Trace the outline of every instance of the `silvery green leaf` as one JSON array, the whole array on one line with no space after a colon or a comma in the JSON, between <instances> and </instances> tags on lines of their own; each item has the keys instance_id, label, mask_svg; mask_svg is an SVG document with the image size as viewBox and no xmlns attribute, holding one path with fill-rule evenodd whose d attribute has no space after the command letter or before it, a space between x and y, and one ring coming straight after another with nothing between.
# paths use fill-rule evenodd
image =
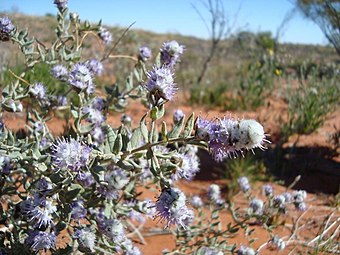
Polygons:
<instances>
[{"instance_id":1,"label":"silvery green leaf","mask_svg":"<svg viewBox=\"0 0 340 255\"><path fill-rule=\"evenodd\" d=\"M129 161L125 160L121 160L117 162L117 165L121 168L125 170L129 170L127 171L134 169L134 167Z\"/></svg>"},{"instance_id":2,"label":"silvery green leaf","mask_svg":"<svg viewBox=\"0 0 340 255\"><path fill-rule=\"evenodd\" d=\"M91 123L89 124L81 125L79 128L80 135L81 134L86 134L90 132L95 126L95 124Z\"/></svg>"},{"instance_id":3,"label":"silvery green leaf","mask_svg":"<svg viewBox=\"0 0 340 255\"><path fill-rule=\"evenodd\" d=\"M167 136L169 139L174 138L178 138L182 129L184 121L184 118L182 118L179 122L175 124L171 131L169 132Z\"/></svg>"},{"instance_id":4,"label":"silvery green leaf","mask_svg":"<svg viewBox=\"0 0 340 255\"><path fill-rule=\"evenodd\" d=\"M142 144L142 137L141 128L139 127L134 130L130 139L129 146L128 146L131 151L133 149L136 148Z\"/></svg>"},{"instance_id":5,"label":"silvery green leaf","mask_svg":"<svg viewBox=\"0 0 340 255\"><path fill-rule=\"evenodd\" d=\"M113 148L112 153L117 154L122 150L123 146L123 142L122 135L120 134L118 134L115 140Z\"/></svg>"},{"instance_id":6,"label":"silvery green leaf","mask_svg":"<svg viewBox=\"0 0 340 255\"><path fill-rule=\"evenodd\" d=\"M152 121L151 130L149 134L149 141L152 143L154 143L158 141L158 132L157 128L154 121L153 123Z\"/></svg>"},{"instance_id":7,"label":"silvery green leaf","mask_svg":"<svg viewBox=\"0 0 340 255\"><path fill-rule=\"evenodd\" d=\"M110 148L111 153L112 152L114 147L115 142L117 135L117 133L113 130L111 126L107 126L107 141Z\"/></svg>"},{"instance_id":8,"label":"silvery green leaf","mask_svg":"<svg viewBox=\"0 0 340 255\"><path fill-rule=\"evenodd\" d=\"M187 120L185 125L183 133L183 137L186 138L190 136L192 132L193 131L195 118L194 117L194 113L192 113Z\"/></svg>"},{"instance_id":9,"label":"silvery green leaf","mask_svg":"<svg viewBox=\"0 0 340 255\"><path fill-rule=\"evenodd\" d=\"M162 123L161 131L162 139L163 141L167 140L167 128L166 123L164 120Z\"/></svg>"},{"instance_id":10,"label":"silvery green leaf","mask_svg":"<svg viewBox=\"0 0 340 255\"><path fill-rule=\"evenodd\" d=\"M148 137L148 130L146 124L146 118L147 114L145 114L142 118L140 122L140 126L142 135L145 142L147 143L149 142Z\"/></svg>"},{"instance_id":11,"label":"silvery green leaf","mask_svg":"<svg viewBox=\"0 0 340 255\"><path fill-rule=\"evenodd\" d=\"M37 166L36 166L39 171L43 172L47 170L48 169L45 163L38 163Z\"/></svg>"},{"instance_id":12,"label":"silvery green leaf","mask_svg":"<svg viewBox=\"0 0 340 255\"><path fill-rule=\"evenodd\" d=\"M71 184L69 188L68 188L66 193L66 197L68 200L72 200L78 196L79 194L84 192L85 191L83 187L81 185L77 184L73 184L75 183Z\"/></svg>"}]
</instances>

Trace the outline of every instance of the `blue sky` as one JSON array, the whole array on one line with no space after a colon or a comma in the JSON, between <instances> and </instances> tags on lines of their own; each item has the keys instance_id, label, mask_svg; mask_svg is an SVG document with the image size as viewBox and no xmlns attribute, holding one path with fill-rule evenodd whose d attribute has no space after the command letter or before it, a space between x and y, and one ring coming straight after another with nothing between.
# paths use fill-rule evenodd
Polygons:
<instances>
[{"instance_id":1,"label":"blue sky","mask_svg":"<svg viewBox=\"0 0 340 255\"><path fill-rule=\"evenodd\" d=\"M136 21L133 27L162 33L177 33L199 37L207 38L209 35L202 21L192 6L195 5L205 17L209 17L202 4L203 0L69 0L69 9L78 13L82 20L87 19L94 22L102 19L104 24L112 25L127 26ZM292 0L222 0L227 15L233 19L238 10L236 27L240 29L256 32L261 31L270 31L275 35L277 29L280 25L284 17L293 7ZM327 41L321 30L313 23L303 18L297 12L286 26L285 32L279 41L283 42L319 44L327 44ZM53 0L0 0L0 11L18 10L20 12L35 15L44 15L47 13L56 13L56 9L53 4Z\"/></svg>"}]
</instances>

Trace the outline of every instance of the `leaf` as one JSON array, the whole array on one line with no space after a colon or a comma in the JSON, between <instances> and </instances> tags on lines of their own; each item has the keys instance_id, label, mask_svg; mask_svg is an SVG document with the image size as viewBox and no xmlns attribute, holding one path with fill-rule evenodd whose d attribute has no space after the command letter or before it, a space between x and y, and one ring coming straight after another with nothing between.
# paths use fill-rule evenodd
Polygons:
<instances>
[{"instance_id":1,"label":"leaf","mask_svg":"<svg viewBox=\"0 0 340 255\"><path fill-rule=\"evenodd\" d=\"M193 131L195 118L194 117L194 113L192 113L187 120L184 128L183 137L185 138L189 137L192 132Z\"/></svg>"},{"instance_id":2,"label":"leaf","mask_svg":"<svg viewBox=\"0 0 340 255\"><path fill-rule=\"evenodd\" d=\"M140 122L140 126L142 135L145 142L147 143L149 142L148 137L148 130L146 124L146 120L147 112L142 118Z\"/></svg>"},{"instance_id":3,"label":"leaf","mask_svg":"<svg viewBox=\"0 0 340 255\"><path fill-rule=\"evenodd\" d=\"M141 145L142 139L142 137L141 128L139 127L137 128L133 131L129 144L130 149L129 147L130 151L131 150L135 148L136 148Z\"/></svg>"},{"instance_id":4,"label":"leaf","mask_svg":"<svg viewBox=\"0 0 340 255\"><path fill-rule=\"evenodd\" d=\"M116 137L112 151L112 153L117 154L122 150L123 146L123 141L121 133L120 135L119 133L117 137Z\"/></svg>"},{"instance_id":5,"label":"leaf","mask_svg":"<svg viewBox=\"0 0 340 255\"><path fill-rule=\"evenodd\" d=\"M179 135L182 129L184 121L184 118L182 118L173 128L168 134L167 136L169 139L174 138L178 138Z\"/></svg>"},{"instance_id":6,"label":"leaf","mask_svg":"<svg viewBox=\"0 0 340 255\"><path fill-rule=\"evenodd\" d=\"M84 192L84 188L81 185L77 184L71 184L67 191L66 196L65 194L66 198L66 199L71 200L72 200L78 196L78 194L82 193Z\"/></svg>"},{"instance_id":7,"label":"leaf","mask_svg":"<svg viewBox=\"0 0 340 255\"><path fill-rule=\"evenodd\" d=\"M115 131L113 130L111 126L107 126L107 141L109 145L111 153L113 150L114 146L117 135Z\"/></svg>"},{"instance_id":8,"label":"leaf","mask_svg":"<svg viewBox=\"0 0 340 255\"><path fill-rule=\"evenodd\" d=\"M164 120L162 123L161 131L162 139L163 141L167 140L167 128L166 123Z\"/></svg>"}]
</instances>

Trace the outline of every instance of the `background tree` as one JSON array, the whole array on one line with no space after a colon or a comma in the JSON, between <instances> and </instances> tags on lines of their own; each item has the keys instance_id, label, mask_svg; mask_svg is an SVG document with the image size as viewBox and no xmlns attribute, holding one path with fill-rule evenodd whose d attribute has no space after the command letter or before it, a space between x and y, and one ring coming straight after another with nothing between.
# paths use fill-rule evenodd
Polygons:
<instances>
[{"instance_id":1,"label":"background tree","mask_svg":"<svg viewBox=\"0 0 340 255\"><path fill-rule=\"evenodd\" d=\"M340 55L340 0L296 0L296 5L299 10L309 19L310 19L318 25L323 32L326 37L329 41L335 48L338 54Z\"/></svg>"},{"instance_id":2,"label":"background tree","mask_svg":"<svg viewBox=\"0 0 340 255\"><path fill-rule=\"evenodd\" d=\"M193 7L200 17L204 23L209 34L211 42L209 53L203 63L201 71L197 79L197 84L200 84L202 81L210 63L218 48L220 42L231 34L235 26L236 17L233 21L226 16L224 6L222 0L208 0L204 1L202 0L203 5L209 13L210 18L208 21L194 4Z\"/></svg>"}]
</instances>

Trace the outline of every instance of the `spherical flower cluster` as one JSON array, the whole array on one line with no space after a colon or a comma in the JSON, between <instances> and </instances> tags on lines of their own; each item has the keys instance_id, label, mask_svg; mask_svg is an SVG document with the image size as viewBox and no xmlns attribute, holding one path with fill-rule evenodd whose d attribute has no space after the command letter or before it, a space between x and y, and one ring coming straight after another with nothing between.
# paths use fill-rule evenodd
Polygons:
<instances>
[{"instance_id":1,"label":"spherical flower cluster","mask_svg":"<svg viewBox=\"0 0 340 255\"><path fill-rule=\"evenodd\" d=\"M173 120L174 124L176 124L180 122L182 118L186 117L185 116L184 112L182 110L178 109L174 111L173 116Z\"/></svg>"},{"instance_id":2,"label":"spherical flower cluster","mask_svg":"<svg viewBox=\"0 0 340 255\"><path fill-rule=\"evenodd\" d=\"M51 69L51 74L57 79L63 81L67 81L67 79L69 74L67 68L60 64L58 64L54 66Z\"/></svg>"},{"instance_id":3,"label":"spherical flower cluster","mask_svg":"<svg viewBox=\"0 0 340 255\"><path fill-rule=\"evenodd\" d=\"M164 42L163 45L162 49L160 50L161 54L161 63L170 67L174 67L177 62L179 62L180 56L183 54L184 50L184 46L179 44L177 41L167 41L169 42Z\"/></svg>"},{"instance_id":4,"label":"spherical flower cluster","mask_svg":"<svg viewBox=\"0 0 340 255\"><path fill-rule=\"evenodd\" d=\"M44 85L41 83L35 83L30 89L30 93L41 102L43 103L47 101L47 93L45 85Z\"/></svg>"},{"instance_id":5,"label":"spherical flower cluster","mask_svg":"<svg viewBox=\"0 0 340 255\"><path fill-rule=\"evenodd\" d=\"M242 245L241 245L238 251L237 255L255 255L256 253L252 248Z\"/></svg>"},{"instance_id":6,"label":"spherical flower cluster","mask_svg":"<svg viewBox=\"0 0 340 255\"><path fill-rule=\"evenodd\" d=\"M307 192L304 190L297 190L299 191L294 191L292 195L292 200L297 210L301 211L305 211L307 208L307 207L304 201L307 196Z\"/></svg>"},{"instance_id":7,"label":"spherical flower cluster","mask_svg":"<svg viewBox=\"0 0 340 255\"><path fill-rule=\"evenodd\" d=\"M101 75L103 73L104 69L104 67L102 63L96 59L92 58L94 59L87 60L85 63L85 64L92 74L97 75Z\"/></svg>"},{"instance_id":8,"label":"spherical flower cluster","mask_svg":"<svg viewBox=\"0 0 340 255\"><path fill-rule=\"evenodd\" d=\"M200 169L199 166L199 160L196 154L187 153L178 151L180 152L176 154L176 156L179 162L178 163L176 169L172 175L172 180L175 181L179 180L179 179L183 178L187 180L192 180L193 178Z\"/></svg>"},{"instance_id":9,"label":"spherical flower cluster","mask_svg":"<svg viewBox=\"0 0 340 255\"><path fill-rule=\"evenodd\" d=\"M9 174L10 172L11 166L10 162L11 162L10 158L6 156L0 156L0 173L5 174Z\"/></svg>"},{"instance_id":10,"label":"spherical flower cluster","mask_svg":"<svg viewBox=\"0 0 340 255\"><path fill-rule=\"evenodd\" d=\"M59 106L66 106L68 103L67 97L62 95L60 95L56 97L58 107Z\"/></svg>"},{"instance_id":11,"label":"spherical flower cluster","mask_svg":"<svg viewBox=\"0 0 340 255\"><path fill-rule=\"evenodd\" d=\"M203 247L199 249L200 253L197 254L212 255L221 255L225 254L223 252L218 250L218 249L211 247Z\"/></svg>"},{"instance_id":12,"label":"spherical flower cluster","mask_svg":"<svg viewBox=\"0 0 340 255\"><path fill-rule=\"evenodd\" d=\"M104 142L105 138L105 134L102 127L96 126L96 127L92 129L90 133L91 133L93 140L94 138L94 143L97 145L102 144Z\"/></svg>"},{"instance_id":13,"label":"spherical flower cluster","mask_svg":"<svg viewBox=\"0 0 340 255\"><path fill-rule=\"evenodd\" d=\"M52 249L50 248L54 249L56 244L56 236L54 233L54 232L49 233L41 231L36 231L38 230L31 232L27 238L26 238L25 242L27 246L30 246L33 251L45 250Z\"/></svg>"},{"instance_id":14,"label":"spherical flower cluster","mask_svg":"<svg viewBox=\"0 0 340 255\"><path fill-rule=\"evenodd\" d=\"M157 201L155 206L156 208L156 218L160 218L160 221L166 221L165 229L167 228L172 224L186 228L187 224L189 224L193 221L194 214L192 210L188 209L185 203L186 198L183 192L176 188L168 188L163 190Z\"/></svg>"},{"instance_id":15,"label":"spherical flower cluster","mask_svg":"<svg viewBox=\"0 0 340 255\"><path fill-rule=\"evenodd\" d=\"M85 252L94 252L94 249L96 240L96 236L91 229L87 228L83 228L81 229L77 229L74 234L73 237L73 238L77 240L79 245L80 249Z\"/></svg>"},{"instance_id":16,"label":"spherical flower cluster","mask_svg":"<svg viewBox=\"0 0 340 255\"><path fill-rule=\"evenodd\" d=\"M218 204L222 204L223 202L222 198L221 197L221 192L220 187L216 184L211 184L208 188L208 194L207 192L208 198L208 199L214 203Z\"/></svg>"},{"instance_id":17,"label":"spherical flower cluster","mask_svg":"<svg viewBox=\"0 0 340 255\"><path fill-rule=\"evenodd\" d=\"M63 9L67 8L68 0L54 0L54 4L56 5L58 9Z\"/></svg>"},{"instance_id":18,"label":"spherical flower cluster","mask_svg":"<svg viewBox=\"0 0 340 255\"><path fill-rule=\"evenodd\" d=\"M265 139L266 135L261 124L254 120L236 120L230 117L224 117L223 119L217 118L211 121L199 117L196 124L196 135L198 138L206 140L208 142L210 151L216 161L221 162L226 158L235 157L240 153L243 155L243 149L252 150L255 148L265 149L263 142L270 142Z\"/></svg>"},{"instance_id":19,"label":"spherical flower cluster","mask_svg":"<svg viewBox=\"0 0 340 255\"><path fill-rule=\"evenodd\" d=\"M92 94L95 90L92 77L92 74L86 65L81 63L78 63L74 65L73 66L70 73L69 74L69 82L78 92L82 90L86 91L87 94Z\"/></svg>"},{"instance_id":20,"label":"spherical flower cluster","mask_svg":"<svg viewBox=\"0 0 340 255\"><path fill-rule=\"evenodd\" d=\"M249 181L247 177L244 176L239 178L238 177L237 181L241 190L243 191L241 192L245 192L244 193L250 190L250 186Z\"/></svg>"},{"instance_id":21,"label":"spherical flower cluster","mask_svg":"<svg viewBox=\"0 0 340 255\"><path fill-rule=\"evenodd\" d=\"M16 29L14 25L12 24L11 20L7 17L4 17L0 18L0 41L7 41L9 40L11 35L15 30Z\"/></svg>"},{"instance_id":22,"label":"spherical flower cluster","mask_svg":"<svg viewBox=\"0 0 340 255\"><path fill-rule=\"evenodd\" d=\"M276 248L277 246L277 249L282 250L286 247L286 243L280 238L276 235L271 239L270 243L271 242Z\"/></svg>"},{"instance_id":23,"label":"spherical flower cluster","mask_svg":"<svg viewBox=\"0 0 340 255\"><path fill-rule=\"evenodd\" d=\"M28 221L33 227L37 229L44 228L52 224L52 216L57 210L56 206L55 206L49 201L44 198L37 195L36 195L32 197L29 197L24 201L21 202L20 206L22 214L26 217Z\"/></svg>"},{"instance_id":24,"label":"spherical flower cluster","mask_svg":"<svg viewBox=\"0 0 340 255\"><path fill-rule=\"evenodd\" d=\"M272 186L268 184L267 184L263 186L263 190L266 196L271 196L273 195L273 191L274 191Z\"/></svg>"},{"instance_id":25,"label":"spherical flower cluster","mask_svg":"<svg viewBox=\"0 0 340 255\"><path fill-rule=\"evenodd\" d=\"M124 227L120 220L116 219L108 219L105 217L99 217L97 221L98 227L100 232L102 233L112 240L117 245L121 243L125 238Z\"/></svg>"},{"instance_id":26,"label":"spherical flower cluster","mask_svg":"<svg viewBox=\"0 0 340 255\"><path fill-rule=\"evenodd\" d=\"M84 107L82 110L83 114L88 114L87 121L94 124L96 126L101 126L102 123L105 122L105 117L102 113L102 111L91 107Z\"/></svg>"},{"instance_id":27,"label":"spherical flower cluster","mask_svg":"<svg viewBox=\"0 0 340 255\"><path fill-rule=\"evenodd\" d=\"M119 195L119 191L121 190L129 183L130 179L128 175L124 170L117 167L113 167L115 168L112 170L107 171L104 176L104 180L106 183L105 185L101 185L98 190L100 194L104 195L106 198L111 200L113 199L117 199Z\"/></svg>"},{"instance_id":28,"label":"spherical flower cluster","mask_svg":"<svg viewBox=\"0 0 340 255\"><path fill-rule=\"evenodd\" d=\"M174 82L173 74L171 70L168 67L164 66L160 68L154 67L152 71L147 72L148 80L148 81L146 85L146 88L152 96L153 94L157 100L161 98L165 100L172 100L177 90L177 86Z\"/></svg>"},{"instance_id":29,"label":"spherical flower cluster","mask_svg":"<svg viewBox=\"0 0 340 255\"><path fill-rule=\"evenodd\" d=\"M107 28L101 27L100 27L98 35L102 40L105 44L108 44L112 42L112 36L111 32L106 29Z\"/></svg>"},{"instance_id":30,"label":"spherical flower cluster","mask_svg":"<svg viewBox=\"0 0 340 255\"><path fill-rule=\"evenodd\" d=\"M52 159L54 164L57 168L57 172L61 169L69 169L73 171L78 171L82 168L85 167L90 157L90 154L92 150L90 147L83 144L79 141L71 137L68 141L64 138L58 138L56 143L52 145L53 154L52 155Z\"/></svg>"},{"instance_id":31,"label":"spherical flower cluster","mask_svg":"<svg viewBox=\"0 0 340 255\"><path fill-rule=\"evenodd\" d=\"M152 57L152 52L150 48L146 46L141 46L139 49L139 54L138 58L142 61L144 61L144 62L148 60Z\"/></svg>"},{"instance_id":32,"label":"spherical flower cluster","mask_svg":"<svg viewBox=\"0 0 340 255\"><path fill-rule=\"evenodd\" d=\"M203 206L203 202L201 198L197 195L194 195L191 200L191 203L194 208L198 208L197 209L202 207Z\"/></svg>"},{"instance_id":33,"label":"spherical flower cluster","mask_svg":"<svg viewBox=\"0 0 340 255\"><path fill-rule=\"evenodd\" d=\"M84 219L86 217L87 211L85 207L84 206L84 202L82 200L78 200L71 203L71 218L77 220Z\"/></svg>"},{"instance_id":34,"label":"spherical flower cluster","mask_svg":"<svg viewBox=\"0 0 340 255\"><path fill-rule=\"evenodd\" d=\"M259 199L253 198L250 202L250 207L251 213L258 215L261 215L263 213L263 209L264 203L263 201Z\"/></svg>"}]
</instances>

